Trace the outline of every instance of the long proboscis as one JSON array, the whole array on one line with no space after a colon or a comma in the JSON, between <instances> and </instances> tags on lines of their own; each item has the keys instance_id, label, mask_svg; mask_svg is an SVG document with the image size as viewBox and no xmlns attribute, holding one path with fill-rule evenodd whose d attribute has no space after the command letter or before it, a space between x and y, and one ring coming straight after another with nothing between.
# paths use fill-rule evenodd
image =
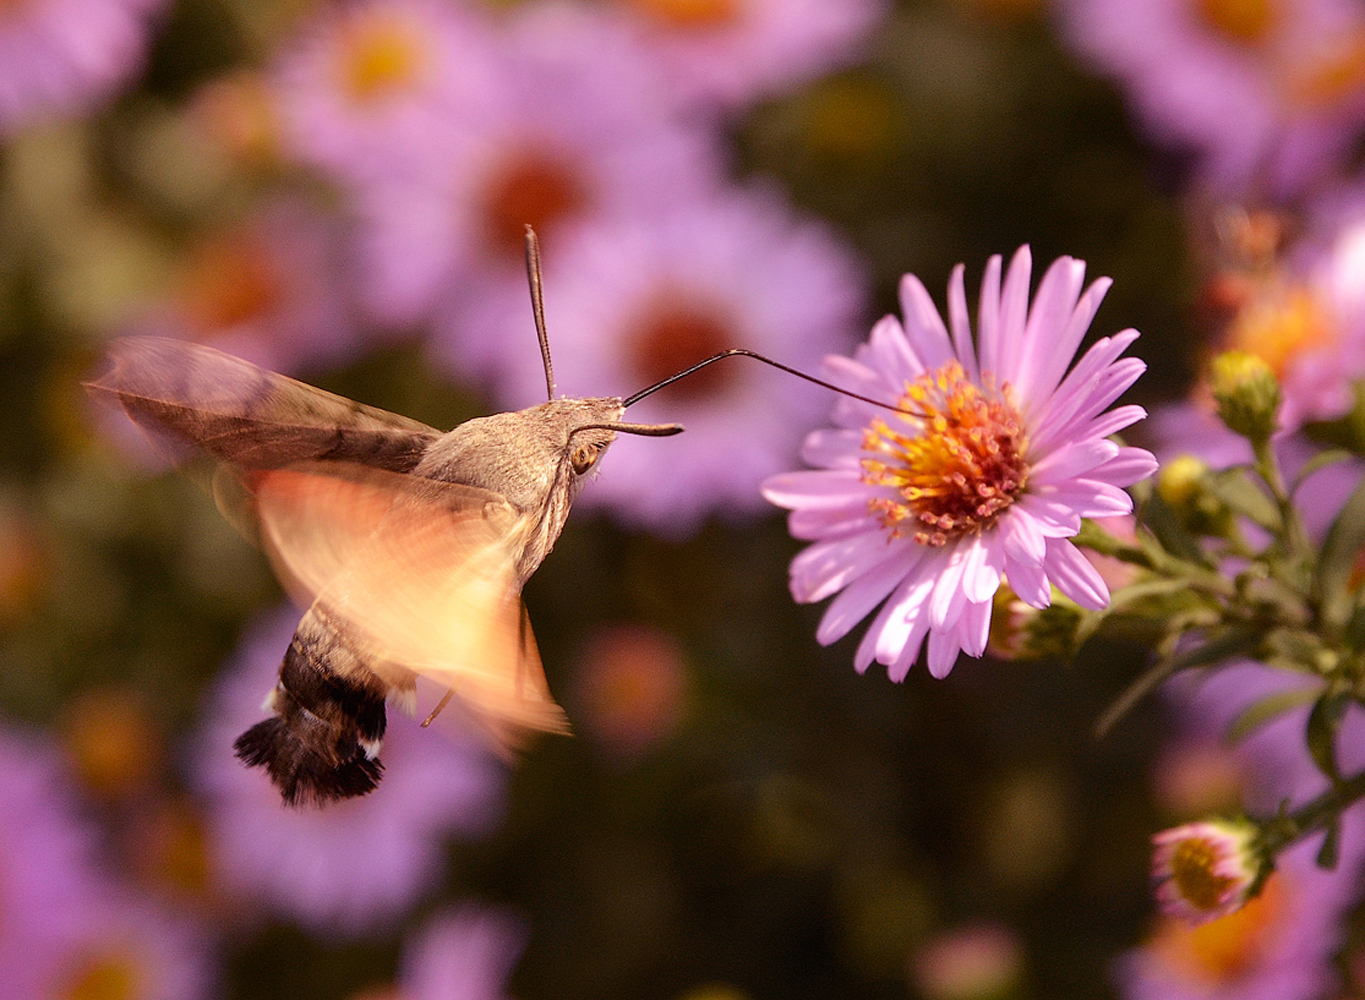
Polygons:
<instances>
[{"instance_id":1,"label":"long proboscis","mask_svg":"<svg viewBox=\"0 0 1365 1000\"><path fill-rule=\"evenodd\" d=\"M635 393L623 401L623 407L628 407L648 396L714 363L730 357L750 357L787 373L842 395L895 412L913 416L922 415L898 405L869 397L836 385L750 350L737 348L720 352Z\"/></svg>"}]
</instances>

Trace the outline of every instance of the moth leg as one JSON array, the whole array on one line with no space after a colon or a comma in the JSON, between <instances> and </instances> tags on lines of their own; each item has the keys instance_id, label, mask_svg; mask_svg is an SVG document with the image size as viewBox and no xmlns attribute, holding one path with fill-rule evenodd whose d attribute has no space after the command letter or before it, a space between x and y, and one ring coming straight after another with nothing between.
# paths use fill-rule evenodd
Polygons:
<instances>
[{"instance_id":1,"label":"moth leg","mask_svg":"<svg viewBox=\"0 0 1365 1000\"><path fill-rule=\"evenodd\" d=\"M424 728L429 726L437 716L446 706L450 701L454 694L454 688L447 689L438 703L420 725Z\"/></svg>"}]
</instances>

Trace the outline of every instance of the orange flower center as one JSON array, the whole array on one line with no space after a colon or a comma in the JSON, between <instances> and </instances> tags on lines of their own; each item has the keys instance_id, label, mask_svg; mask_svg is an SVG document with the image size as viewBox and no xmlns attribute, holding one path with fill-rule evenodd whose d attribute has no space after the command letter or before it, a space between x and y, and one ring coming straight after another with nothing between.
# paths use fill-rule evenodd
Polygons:
<instances>
[{"instance_id":1,"label":"orange flower center","mask_svg":"<svg viewBox=\"0 0 1365 1000\"><path fill-rule=\"evenodd\" d=\"M1214 868L1221 856L1212 843L1205 839L1191 838L1178 843L1171 861L1171 876L1182 897L1198 909L1207 911L1215 909L1223 902L1223 895L1237 880L1227 876L1215 875Z\"/></svg>"},{"instance_id":2,"label":"orange flower center","mask_svg":"<svg viewBox=\"0 0 1365 1000\"><path fill-rule=\"evenodd\" d=\"M1313 58L1297 60L1287 68L1286 89L1289 103L1301 108L1331 108L1365 87L1365 26L1334 40L1333 45Z\"/></svg>"},{"instance_id":3,"label":"orange flower center","mask_svg":"<svg viewBox=\"0 0 1365 1000\"><path fill-rule=\"evenodd\" d=\"M1274 939L1286 910L1286 891L1280 875L1273 874L1256 897L1234 912L1197 926L1192 926L1177 918L1165 918L1159 923L1150 943L1151 950L1176 972L1203 985L1217 987L1229 986L1254 966Z\"/></svg>"},{"instance_id":4,"label":"orange flower center","mask_svg":"<svg viewBox=\"0 0 1365 1000\"><path fill-rule=\"evenodd\" d=\"M875 418L864 433L863 482L894 488L899 497L871 499L869 506L895 538L911 532L919 543L936 546L989 529L1028 485L1027 436L1008 386L996 393L988 376L984 387L968 381L960 364L954 360L935 372L923 374L909 385L899 401L902 408L916 413L910 420L921 425L914 434L892 427L885 418Z\"/></svg>"},{"instance_id":5,"label":"orange flower center","mask_svg":"<svg viewBox=\"0 0 1365 1000\"><path fill-rule=\"evenodd\" d=\"M1227 335L1227 348L1243 350L1260 358L1281 378L1291 361L1303 351L1322 345L1332 339L1331 325L1314 296L1306 288L1295 286L1253 300L1241 310L1232 323Z\"/></svg>"},{"instance_id":6,"label":"orange flower center","mask_svg":"<svg viewBox=\"0 0 1365 1000\"><path fill-rule=\"evenodd\" d=\"M634 370L644 385L651 384L734 345L732 326L721 309L677 293L661 294L638 315L626 337ZM721 394L732 380L734 368L715 363L676 383L669 390L676 398L694 401Z\"/></svg>"},{"instance_id":7,"label":"orange flower center","mask_svg":"<svg viewBox=\"0 0 1365 1000\"><path fill-rule=\"evenodd\" d=\"M412 87L421 77L429 61L429 52L420 31L413 25L394 17L375 13L352 20L343 33L339 67L343 89L357 104L365 105L376 103Z\"/></svg>"},{"instance_id":8,"label":"orange flower center","mask_svg":"<svg viewBox=\"0 0 1365 1000\"><path fill-rule=\"evenodd\" d=\"M1195 0L1194 5L1198 16L1205 25L1237 44L1252 46L1262 43L1276 25L1280 13L1274 0Z\"/></svg>"},{"instance_id":9,"label":"orange flower center","mask_svg":"<svg viewBox=\"0 0 1365 1000\"><path fill-rule=\"evenodd\" d=\"M646 14L668 25L684 28L713 27L737 19L739 5L737 0L628 0L632 5Z\"/></svg>"},{"instance_id":10,"label":"orange flower center","mask_svg":"<svg viewBox=\"0 0 1365 1000\"><path fill-rule=\"evenodd\" d=\"M494 248L519 256L523 253L525 227L528 223L542 233L560 219L582 209L587 199L583 186L573 172L563 163L534 152L513 158L498 172L485 193L483 214L486 238Z\"/></svg>"},{"instance_id":11,"label":"orange flower center","mask_svg":"<svg viewBox=\"0 0 1365 1000\"><path fill-rule=\"evenodd\" d=\"M230 328L264 316L280 305L284 296L283 280L260 240L239 234L208 243L192 256L178 294L190 322L200 333L207 333Z\"/></svg>"},{"instance_id":12,"label":"orange flower center","mask_svg":"<svg viewBox=\"0 0 1365 1000\"><path fill-rule=\"evenodd\" d=\"M59 1000L131 1000L144 994L143 974L138 962L133 955L111 950L83 956L69 971L53 996Z\"/></svg>"}]
</instances>

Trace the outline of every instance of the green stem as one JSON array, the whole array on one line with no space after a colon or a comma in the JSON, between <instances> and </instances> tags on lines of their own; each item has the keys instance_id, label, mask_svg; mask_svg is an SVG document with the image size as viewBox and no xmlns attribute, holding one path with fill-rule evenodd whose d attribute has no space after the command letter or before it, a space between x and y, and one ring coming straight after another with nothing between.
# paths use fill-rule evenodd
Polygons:
<instances>
[{"instance_id":1,"label":"green stem","mask_svg":"<svg viewBox=\"0 0 1365 1000\"><path fill-rule=\"evenodd\" d=\"M1269 854L1275 855L1293 843L1312 833L1325 828L1352 804L1365 796L1365 771L1350 778L1336 783L1327 791L1288 814L1275 817L1262 825L1261 843Z\"/></svg>"}]
</instances>

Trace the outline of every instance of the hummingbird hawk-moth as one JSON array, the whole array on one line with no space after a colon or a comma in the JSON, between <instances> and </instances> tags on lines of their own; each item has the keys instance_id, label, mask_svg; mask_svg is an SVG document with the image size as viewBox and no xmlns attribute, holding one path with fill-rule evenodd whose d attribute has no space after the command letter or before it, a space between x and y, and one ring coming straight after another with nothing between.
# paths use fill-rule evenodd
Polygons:
<instances>
[{"instance_id":1,"label":"hummingbird hawk-moth","mask_svg":"<svg viewBox=\"0 0 1365 1000\"><path fill-rule=\"evenodd\" d=\"M520 591L558 539L574 499L619 431L661 436L680 432L680 426L622 423L626 402L618 397L556 399L540 298L538 256L534 235L528 232L528 272L550 399L528 409L469 420L448 432L310 386L200 344L159 338L127 338L110 345L108 371L86 388L118 402L132 420L159 439L206 452L220 463L214 486L237 494L245 519L290 595L307 609L284 656L278 681L263 704L273 714L237 739L235 752L247 765L263 767L287 804L320 804L370 792L380 779L386 700L415 709L417 675L429 677L448 691L429 719L453 696L503 746L535 731L567 731L567 720L549 692Z\"/></svg>"}]
</instances>

